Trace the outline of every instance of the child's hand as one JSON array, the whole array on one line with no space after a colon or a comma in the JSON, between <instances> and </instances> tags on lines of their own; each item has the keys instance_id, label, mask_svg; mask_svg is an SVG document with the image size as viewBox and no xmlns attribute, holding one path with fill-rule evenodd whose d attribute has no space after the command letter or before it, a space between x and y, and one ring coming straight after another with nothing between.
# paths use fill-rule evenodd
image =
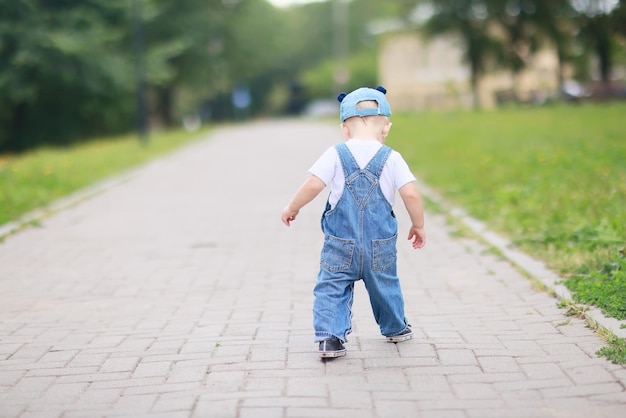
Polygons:
<instances>
[{"instance_id":1,"label":"child's hand","mask_svg":"<svg viewBox=\"0 0 626 418\"><path fill-rule=\"evenodd\" d=\"M291 222L295 220L297 215L300 211L295 211L287 207L282 211L281 218L282 222L287 226L289 227Z\"/></svg>"},{"instance_id":2,"label":"child's hand","mask_svg":"<svg viewBox=\"0 0 626 418\"><path fill-rule=\"evenodd\" d=\"M423 228L419 228L412 226L409 232L408 240L412 240L412 245L414 249L418 249L423 248L426 242L426 237L425 232Z\"/></svg>"},{"instance_id":3,"label":"child's hand","mask_svg":"<svg viewBox=\"0 0 626 418\"><path fill-rule=\"evenodd\" d=\"M286 226L290 226L290 223L295 220L300 210L318 195L326 186L324 182L314 175L310 175L301 186L296 193L289 204L282 210L281 219Z\"/></svg>"}]
</instances>

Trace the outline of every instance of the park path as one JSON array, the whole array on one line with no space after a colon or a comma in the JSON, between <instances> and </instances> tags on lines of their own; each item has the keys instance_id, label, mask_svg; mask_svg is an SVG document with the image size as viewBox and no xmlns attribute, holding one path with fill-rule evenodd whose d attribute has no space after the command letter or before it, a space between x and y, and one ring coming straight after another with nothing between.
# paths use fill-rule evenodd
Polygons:
<instances>
[{"instance_id":1,"label":"park path","mask_svg":"<svg viewBox=\"0 0 626 418\"><path fill-rule=\"evenodd\" d=\"M472 239L454 237L442 214L427 213L428 247L413 251L408 242L399 239L398 265L406 300L407 316L416 331L414 340L390 345L378 333L361 283L357 286L353 330L345 358L322 362L317 356L311 325L312 294L322 240L318 221L325 199L320 197L305 209L290 229L280 223L279 214L319 154L341 137L336 125L307 121L261 121L221 129L182 150L144 166L119 185L43 220L41 226L26 229L0 242L0 417L49 418L126 417L209 418L385 417L462 418L626 417L626 369L595 356L604 343L578 319L565 317L552 296L537 290L517 270ZM407 217L398 201L401 239L408 230Z\"/></svg>"}]
</instances>

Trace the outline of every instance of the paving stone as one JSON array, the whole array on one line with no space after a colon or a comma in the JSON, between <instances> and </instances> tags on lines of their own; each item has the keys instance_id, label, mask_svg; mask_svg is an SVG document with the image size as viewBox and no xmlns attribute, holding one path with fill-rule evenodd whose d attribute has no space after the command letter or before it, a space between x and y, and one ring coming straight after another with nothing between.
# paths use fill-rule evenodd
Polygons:
<instances>
[{"instance_id":1,"label":"paving stone","mask_svg":"<svg viewBox=\"0 0 626 418\"><path fill-rule=\"evenodd\" d=\"M239 416L239 399L223 399L221 400L199 400L191 416L195 418L229 418ZM256 408L252 408L253 412Z\"/></svg>"},{"instance_id":2,"label":"paving stone","mask_svg":"<svg viewBox=\"0 0 626 418\"><path fill-rule=\"evenodd\" d=\"M589 366L581 367L568 370L567 373L573 381L579 384L607 383L615 381L615 377L603 367L599 365L595 366L590 364Z\"/></svg>"},{"instance_id":3,"label":"paving stone","mask_svg":"<svg viewBox=\"0 0 626 418\"><path fill-rule=\"evenodd\" d=\"M318 407L322 408L328 406L328 400L327 396L319 396L321 397L310 396L298 397L294 396L287 398L281 396L277 397L273 396L257 396L255 397L250 397L243 400L241 404L243 408L251 408L255 407L262 408L272 407L270 408L281 407Z\"/></svg>"},{"instance_id":4,"label":"paving stone","mask_svg":"<svg viewBox=\"0 0 626 418\"><path fill-rule=\"evenodd\" d=\"M148 415L159 395L154 394L141 394L143 395L122 396L113 407L113 411L128 414L134 414L138 416L144 415Z\"/></svg>"},{"instance_id":5,"label":"paving stone","mask_svg":"<svg viewBox=\"0 0 626 418\"><path fill-rule=\"evenodd\" d=\"M64 384L56 384L50 387L44 394L42 398L45 402L59 402L60 399L64 403L72 403L76 401L86 389L89 385L86 383L68 383Z\"/></svg>"},{"instance_id":6,"label":"paving stone","mask_svg":"<svg viewBox=\"0 0 626 418\"><path fill-rule=\"evenodd\" d=\"M100 367L100 371L104 373L115 372L122 372L127 371L131 372L135 370L140 359L136 357L132 357L128 358L110 358L104 362L104 364Z\"/></svg>"},{"instance_id":7,"label":"paving stone","mask_svg":"<svg viewBox=\"0 0 626 418\"><path fill-rule=\"evenodd\" d=\"M512 358L504 356L479 356L478 361L483 371L487 373L499 373L516 372L520 370L519 364Z\"/></svg>"},{"instance_id":8,"label":"paving stone","mask_svg":"<svg viewBox=\"0 0 626 418\"><path fill-rule=\"evenodd\" d=\"M19 380L23 378L26 372L22 370L11 371L7 370L0 373L0 386L12 386L16 384Z\"/></svg>"},{"instance_id":9,"label":"paving stone","mask_svg":"<svg viewBox=\"0 0 626 418\"><path fill-rule=\"evenodd\" d=\"M465 418L468 416L465 411L461 410L420 410L419 416L423 418Z\"/></svg>"},{"instance_id":10,"label":"paving stone","mask_svg":"<svg viewBox=\"0 0 626 418\"><path fill-rule=\"evenodd\" d=\"M241 418L281 418L285 416L285 408L281 407L276 407L258 408L254 407L250 408L242 407L238 416Z\"/></svg>"},{"instance_id":11,"label":"paving stone","mask_svg":"<svg viewBox=\"0 0 626 418\"><path fill-rule=\"evenodd\" d=\"M165 393L167 394L160 395L156 402L152 408L151 414L156 413L178 412L183 416L188 416L193 409L197 401L197 396L188 394L186 393L181 396L177 396L177 394Z\"/></svg>"},{"instance_id":12,"label":"paving stone","mask_svg":"<svg viewBox=\"0 0 626 418\"><path fill-rule=\"evenodd\" d=\"M566 378L566 375L562 369L558 364L546 364L543 363L539 364L530 364L522 365L521 368L526 374L528 376L534 380L539 379L561 379Z\"/></svg>"},{"instance_id":13,"label":"paving stone","mask_svg":"<svg viewBox=\"0 0 626 418\"><path fill-rule=\"evenodd\" d=\"M133 378L152 377L167 377L169 373L172 366L172 362L166 361L162 362L140 362L137 366L132 373Z\"/></svg>"},{"instance_id":14,"label":"paving stone","mask_svg":"<svg viewBox=\"0 0 626 418\"><path fill-rule=\"evenodd\" d=\"M158 385L163 383L165 379L161 377L154 377L136 378L132 379L123 377L119 379L106 379L95 381L90 385L91 388L96 389L127 388L133 388L137 389L145 386L149 386ZM101 374L97 376L106 375L106 374Z\"/></svg>"},{"instance_id":15,"label":"paving stone","mask_svg":"<svg viewBox=\"0 0 626 418\"><path fill-rule=\"evenodd\" d=\"M451 366L462 365L474 365L479 364L474 354L471 350L463 349L441 349L437 351L437 355L442 365L446 366L453 365Z\"/></svg>"},{"instance_id":16,"label":"paving stone","mask_svg":"<svg viewBox=\"0 0 626 418\"><path fill-rule=\"evenodd\" d=\"M37 410L39 411L27 411L21 414L19 418L57 418L61 417L61 413L57 411L41 411Z\"/></svg>"},{"instance_id":17,"label":"paving stone","mask_svg":"<svg viewBox=\"0 0 626 418\"><path fill-rule=\"evenodd\" d=\"M184 366L184 362L181 366L181 363L176 363L169 373L167 380L168 383L202 382L207 374L208 365Z\"/></svg>"},{"instance_id":18,"label":"paving stone","mask_svg":"<svg viewBox=\"0 0 626 418\"><path fill-rule=\"evenodd\" d=\"M564 397L583 397L602 394L619 393L623 392L624 388L620 384L614 383L604 383L600 384L579 385L574 387L564 387L542 388L542 394L545 398Z\"/></svg>"},{"instance_id":19,"label":"paving stone","mask_svg":"<svg viewBox=\"0 0 626 418\"><path fill-rule=\"evenodd\" d=\"M91 406L95 404L113 405L120 397L123 390L118 388L108 389L97 389L87 388L80 394L80 398L79 403L87 407Z\"/></svg>"},{"instance_id":20,"label":"paving stone","mask_svg":"<svg viewBox=\"0 0 626 418\"><path fill-rule=\"evenodd\" d=\"M472 399L476 400L483 399L493 399L498 397L497 393L491 384L485 383L453 383L451 385L454 392L459 399Z\"/></svg>"},{"instance_id":21,"label":"paving stone","mask_svg":"<svg viewBox=\"0 0 626 418\"><path fill-rule=\"evenodd\" d=\"M294 407L287 407L285 416L296 418L322 418L326 417L331 418L340 418L350 416L368 418L380 416L376 411L354 408L335 408L331 409L326 407L322 408Z\"/></svg>"},{"instance_id":22,"label":"paving stone","mask_svg":"<svg viewBox=\"0 0 626 418\"><path fill-rule=\"evenodd\" d=\"M455 374L448 376L448 378L451 383L459 382L460 383L469 383L473 382L478 383L490 383L501 382L520 381L525 379L524 373L519 372L488 372L484 373Z\"/></svg>"},{"instance_id":23,"label":"paving stone","mask_svg":"<svg viewBox=\"0 0 626 418\"><path fill-rule=\"evenodd\" d=\"M128 380L131 376L131 372L113 372L109 373L97 373L81 374L60 376L55 382L62 383L75 383L86 382L90 383L95 382Z\"/></svg>"}]
</instances>

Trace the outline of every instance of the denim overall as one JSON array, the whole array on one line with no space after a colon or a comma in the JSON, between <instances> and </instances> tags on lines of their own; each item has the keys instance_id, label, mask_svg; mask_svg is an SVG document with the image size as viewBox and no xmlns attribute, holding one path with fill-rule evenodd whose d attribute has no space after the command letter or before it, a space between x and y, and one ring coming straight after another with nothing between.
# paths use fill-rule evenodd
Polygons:
<instances>
[{"instance_id":1,"label":"denim overall","mask_svg":"<svg viewBox=\"0 0 626 418\"><path fill-rule=\"evenodd\" d=\"M345 342L351 330L351 313L355 282L362 278L368 292L373 313L383 335L392 336L402 332L407 324L404 314L404 303L396 267L397 222L391 206L385 198L379 184L380 176L391 149L383 145L364 169L360 169L345 143L335 145L345 174L344 192L333 209L327 202L321 221L324 238L324 245L321 253L320 270L314 290L315 299L313 308L315 341L321 341L328 338L338 338Z\"/></svg>"}]
</instances>

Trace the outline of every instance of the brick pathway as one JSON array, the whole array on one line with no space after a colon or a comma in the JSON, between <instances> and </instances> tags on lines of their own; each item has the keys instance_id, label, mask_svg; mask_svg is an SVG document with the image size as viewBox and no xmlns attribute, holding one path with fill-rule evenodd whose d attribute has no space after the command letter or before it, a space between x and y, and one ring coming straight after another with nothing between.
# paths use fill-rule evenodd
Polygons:
<instances>
[{"instance_id":1,"label":"brick pathway","mask_svg":"<svg viewBox=\"0 0 626 418\"><path fill-rule=\"evenodd\" d=\"M132 179L43 221L41 228L29 228L0 243L0 417L76 418L93 417L200 417L241 418L308 417L577 418L626 416L626 369L593 354L604 345L580 320L565 317L551 296L535 290L519 272L470 239L452 238L444 219L434 213L427 216L428 245L423 251L413 251L407 242L399 241L399 264L409 319L417 333L414 339L394 346L378 334L362 285L357 287L353 329L346 358L325 362L318 359L311 328L312 292L322 240L318 220L325 200L320 197L304 210L289 230L280 223L279 214L317 156L340 136L336 126L297 121L259 122L220 130L207 139L140 169ZM409 228L399 201L400 236Z\"/></svg>"}]
</instances>

